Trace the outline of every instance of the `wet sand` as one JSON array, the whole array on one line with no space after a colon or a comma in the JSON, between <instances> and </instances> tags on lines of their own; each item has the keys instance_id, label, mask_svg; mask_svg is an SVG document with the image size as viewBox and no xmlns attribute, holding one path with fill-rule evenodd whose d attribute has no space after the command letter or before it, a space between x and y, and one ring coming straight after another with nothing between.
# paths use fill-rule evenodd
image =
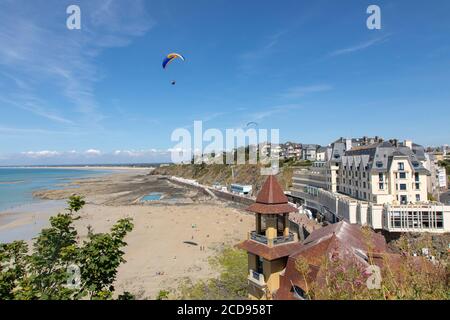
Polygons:
<instances>
[{"instance_id":1,"label":"wet sand","mask_svg":"<svg viewBox=\"0 0 450 320\"><path fill-rule=\"evenodd\" d=\"M66 205L65 201L40 201L40 202L19 206L0 213L0 242L6 243L18 240L22 240L29 241L39 233L41 229L49 225L48 221L51 216L63 211Z\"/></svg>"}]
</instances>

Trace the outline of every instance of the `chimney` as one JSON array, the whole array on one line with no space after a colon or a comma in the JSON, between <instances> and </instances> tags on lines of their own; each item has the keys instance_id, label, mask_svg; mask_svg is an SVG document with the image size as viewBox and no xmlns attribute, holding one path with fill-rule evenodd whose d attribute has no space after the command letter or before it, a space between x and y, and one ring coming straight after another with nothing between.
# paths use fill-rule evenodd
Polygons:
<instances>
[{"instance_id":1,"label":"chimney","mask_svg":"<svg viewBox=\"0 0 450 320\"><path fill-rule=\"evenodd\" d=\"M347 151L351 149L352 147L352 140L350 139L346 139L345 142L345 150Z\"/></svg>"},{"instance_id":2,"label":"chimney","mask_svg":"<svg viewBox=\"0 0 450 320\"><path fill-rule=\"evenodd\" d=\"M410 140L404 140L404 146L409 148L412 149L412 141Z\"/></svg>"}]
</instances>

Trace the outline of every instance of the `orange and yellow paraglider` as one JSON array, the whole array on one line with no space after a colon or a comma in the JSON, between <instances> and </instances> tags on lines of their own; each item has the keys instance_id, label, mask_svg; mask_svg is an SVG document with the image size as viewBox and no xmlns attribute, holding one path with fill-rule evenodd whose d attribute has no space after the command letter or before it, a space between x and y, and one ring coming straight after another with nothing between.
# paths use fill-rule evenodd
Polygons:
<instances>
[{"instance_id":1,"label":"orange and yellow paraglider","mask_svg":"<svg viewBox=\"0 0 450 320\"><path fill-rule=\"evenodd\" d=\"M185 61L185 59L181 54L175 53L171 53L167 55L163 61L162 66L165 70L169 63L170 63L176 59L182 59L180 60Z\"/></svg>"}]
</instances>

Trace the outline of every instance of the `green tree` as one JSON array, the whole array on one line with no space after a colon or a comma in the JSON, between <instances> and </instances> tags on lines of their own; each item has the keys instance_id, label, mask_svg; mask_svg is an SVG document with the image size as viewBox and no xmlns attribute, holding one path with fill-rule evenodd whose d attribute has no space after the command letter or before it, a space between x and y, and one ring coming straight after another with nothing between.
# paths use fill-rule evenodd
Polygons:
<instances>
[{"instance_id":1,"label":"green tree","mask_svg":"<svg viewBox=\"0 0 450 320\"><path fill-rule=\"evenodd\" d=\"M84 201L84 197L76 195L71 195L73 196L69 197L68 205L69 205L67 209L72 213L74 212L77 213L80 209L81 211L82 207L87 203Z\"/></svg>"},{"instance_id":2,"label":"green tree","mask_svg":"<svg viewBox=\"0 0 450 320\"><path fill-rule=\"evenodd\" d=\"M112 228L110 233L96 234L90 231L87 240L81 244L77 242L78 234L73 225L74 220L73 213L81 210L85 203L82 197L72 195L68 202L68 212L59 214L50 218L50 227L43 229L34 241L31 252L25 242L19 241L8 244L0 244L0 300L9 299L29 300L34 299L50 300L65 299L79 299L85 297L92 299L110 299L115 289L112 285L116 278L118 266L124 262L122 248L126 246L124 239L127 233L131 231L133 227L131 219L121 219ZM78 287L69 281L73 275L68 267L74 265L80 269L81 278Z\"/></svg>"}]
</instances>

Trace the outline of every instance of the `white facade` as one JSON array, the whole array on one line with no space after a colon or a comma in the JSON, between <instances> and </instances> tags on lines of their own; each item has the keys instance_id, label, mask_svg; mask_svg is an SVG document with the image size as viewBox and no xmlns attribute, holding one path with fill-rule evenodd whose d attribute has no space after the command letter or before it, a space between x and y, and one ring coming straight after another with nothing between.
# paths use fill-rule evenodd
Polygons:
<instances>
[{"instance_id":1,"label":"white facade","mask_svg":"<svg viewBox=\"0 0 450 320\"><path fill-rule=\"evenodd\" d=\"M368 225L375 229L393 232L432 232L437 233L450 232L450 206L429 202L427 196L427 185L429 173L421 164L422 156L419 146L413 146L412 142L408 141L398 147L387 143L380 143L369 146L355 147L349 150L346 146L342 146L339 157L331 157L339 161L316 162L309 170L301 170L294 172L293 181L292 196L301 200L306 208L312 209L329 221L334 222L342 220L363 225Z\"/></svg>"},{"instance_id":2,"label":"white facade","mask_svg":"<svg viewBox=\"0 0 450 320\"><path fill-rule=\"evenodd\" d=\"M431 194L437 199L439 193L443 191L447 190L447 179L446 168L439 166L439 162L435 155L426 153L426 160L424 163L425 167L430 171L430 175L427 180L428 185L427 192Z\"/></svg>"}]
</instances>

